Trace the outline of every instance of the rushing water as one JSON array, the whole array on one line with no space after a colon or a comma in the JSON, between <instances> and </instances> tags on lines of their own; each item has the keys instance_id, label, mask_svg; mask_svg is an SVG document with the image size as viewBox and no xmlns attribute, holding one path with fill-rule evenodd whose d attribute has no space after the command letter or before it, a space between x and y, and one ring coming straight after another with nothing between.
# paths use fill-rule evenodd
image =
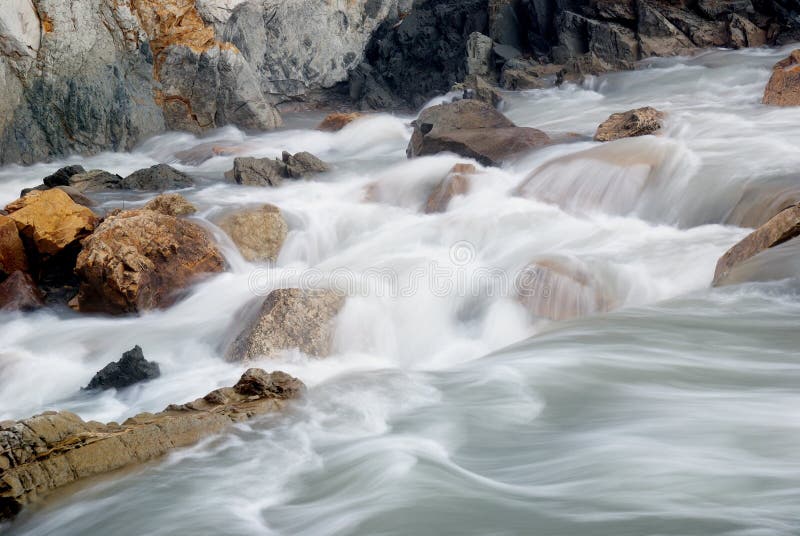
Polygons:
<instances>
[{"instance_id":1,"label":"rushing water","mask_svg":"<svg viewBox=\"0 0 800 536\"><path fill-rule=\"evenodd\" d=\"M220 240L232 270L197 286L187 299L168 310L130 318L86 317L62 311L0 316L0 419L22 418L47 409L71 409L86 419L117 420L192 399L236 379L245 366L224 362L222 352L239 322L236 314L259 293L308 270L362 275L368 270L389 270L401 282L418 281L400 297L385 286L359 287L338 318L334 354L323 361L292 353L258 366L289 371L310 386L307 397L282 414L263 417L153 463L88 483L25 512L2 532L19 535L340 534L735 535L795 535L800 533L800 347L798 290L796 246L775 251L776 265L758 259L736 272L743 285L708 289L718 257L750 231L733 225L763 215L778 194L800 190L800 109L771 109L758 104L771 67L786 51L753 50L740 52L713 51L692 59L659 60L635 72L604 76L582 86L508 95L506 112L515 122L578 138L522 157L500 169L481 169L470 194L453 200L447 213L426 216L420 211L430 190L460 158L445 155L409 161L405 158L410 118L376 115L332 135L311 129L319 117L298 117L287 131L250 136L229 128L202 140L179 134L162 135L129 154L107 154L69 161L122 174L165 161L200 178L200 186L185 193ZM474 285L482 268L512 275L533 260L555 257L581 266L613 301L615 311L561 323L531 318L512 293ZM221 181L234 157L221 155L197 165L180 165L182 151L211 144L233 146L253 157L308 150L334 165L334 171L313 181L262 189L231 186ZM210 222L224 208L265 202L280 206L292 229L275 267L246 263ZM119 392L92 396L77 394L95 371L137 343L162 366L162 378ZM586 140L609 114L648 104L670 113L663 135L601 145ZM0 169L0 201L7 202L63 163ZM148 196L100 197L103 208L140 206ZM442 269L455 284L449 289L412 276Z\"/></svg>"}]
</instances>

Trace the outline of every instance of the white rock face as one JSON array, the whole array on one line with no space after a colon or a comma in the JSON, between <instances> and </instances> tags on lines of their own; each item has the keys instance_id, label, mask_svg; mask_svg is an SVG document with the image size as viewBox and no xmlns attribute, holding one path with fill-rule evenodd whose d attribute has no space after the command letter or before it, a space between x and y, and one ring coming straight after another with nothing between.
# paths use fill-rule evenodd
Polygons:
<instances>
[{"instance_id":1,"label":"white rock face","mask_svg":"<svg viewBox=\"0 0 800 536\"><path fill-rule=\"evenodd\" d=\"M202 18L208 23L217 25L226 23L233 11L237 6L246 2L248 0L196 0L196 7Z\"/></svg>"},{"instance_id":2,"label":"white rock face","mask_svg":"<svg viewBox=\"0 0 800 536\"><path fill-rule=\"evenodd\" d=\"M34 56L39 48L41 36L41 26L37 13L31 0L3 0L0 10L0 53L10 56L14 54Z\"/></svg>"}]
</instances>

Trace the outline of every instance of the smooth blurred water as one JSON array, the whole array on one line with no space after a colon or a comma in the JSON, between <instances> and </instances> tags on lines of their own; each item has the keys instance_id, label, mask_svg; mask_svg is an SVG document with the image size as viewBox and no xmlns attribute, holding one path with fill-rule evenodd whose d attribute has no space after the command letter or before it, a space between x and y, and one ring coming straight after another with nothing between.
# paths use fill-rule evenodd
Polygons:
<instances>
[{"instance_id":1,"label":"smooth blurred water","mask_svg":"<svg viewBox=\"0 0 800 536\"><path fill-rule=\"evenodd\" d=\"M19 419L47 409L71 409L86 419L117 420L195 398L234 381L246 366L223 362L224 346L238 327L238 312L282 277L316 268L319 272L390 270L403 281L436 266L470 286L484 269L513 275L533 260L556 257L580 264L613 299L615 311L562 323L533 318L509 292L448 292L421 283L406 297L375 291L350 298L337 321L333 356L321 361L293 352L257 365L298 375L309 387L308 396L283 414L263 417L153 463L88 483L27 511L0 532L19 535L259 534L634 535L795 535L800 533L800 361L797 322L800 307L794 246L776 251L777 268L764 270L770 259L757 259L738 272L742 285L709 290L717 259L750 230L724 224L742 202L760 208L745 192L775 182L800 191L800 179L784 180L800 170L800 109L771 109L759 103L770 69L788 50L713 51L691 59L657 60L635 72L610 74L578 87L508 94L506 112L515 122L556 134L574 132L579 139L524 155L500 169L481 168L468 195L453 199L446 214L424 215L421 210L430 191L461 158L449 155L405 160L411 118L378 114L330 135L312 130L318 116L288 117L289 129L255 136L227 128L200 140L185 134L165 134L132 153L68 159L84 166L125 174L162 161L195 175L200 185L183 193L201 209L198 216L218 237L232 270L197 286L186 300L169 309L132 318L81 317L62 310L0 317L0 419ZM234 156L217 156L197 165L179 164L183 150L221 145L254 157L306 150L333 164L332 173L275 189L231 186L221 180ZM211 221L226 208L268 202L279 206L289 222L290 234L275 267L246 263ZM78 393L94 372L137 343L162 366L162 378L127 390L91 396ZM663 135L601 145L587 140L609 114L648 104L669 113ZM62 164L0 169L0 201L7 202ZM98 196L103 208L139 206L149 195ZM255 289L253 274L266 275L266 286Z\"/></svg>"}]
</instances>

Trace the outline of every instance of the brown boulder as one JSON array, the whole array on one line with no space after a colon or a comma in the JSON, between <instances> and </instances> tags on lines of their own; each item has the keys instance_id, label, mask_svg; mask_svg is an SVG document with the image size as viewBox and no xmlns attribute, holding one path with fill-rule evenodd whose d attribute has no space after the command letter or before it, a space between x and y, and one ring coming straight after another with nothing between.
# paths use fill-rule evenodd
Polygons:
<instances>
[{"instance_id":1,"label":"brown boulder","mask_svg":"<svg viewBox=\"0 0 800 536\"><path fill-rule=\"evenodd\" d=\"M604 142L625 138L641 136L653 134L662 128L663 124L664 113L657 110L651 107L645 107L625 112L613 114L604 122L599 126L593 140Z\"/></svg>"},{"instance_id":2,"label":"brown boulder","mask_svg":"<svg viewBox=\"0 0 800 536\"><path fill-rule=\"evenodd\" d=\"M774 66L772 75L765 90L763 101L764 104L777 106L800 106L800 48L792 52L789 57L779 62Z\"/></svg>"},{"instance_id":3,"label":"brown boulder","mask_svg":"<svg viewBox=\"0 0 800 536\"><path fill-rule=\"evenodd\" d=\"M4 274L8 275L13 273L18 270L24 271L28 269L27 257L15 221L6 216L0 215L0 275Z\"/></svg>"},{"instance_id":4,"label":"brown boulder","mask_svg":"<svg viewBox=\"0 0 800 536\"><path fill-rule=\"evenodd\" d=\"M217 221L217 225L222 228L235 244L244 258L251 262L275 261L288 233L288 226L279 209L272 205L267 204L256 208L241 210L224 216Z\"/></svg>"},{"instance_id":5,"label":"brown boulder","mask_svg":"<svg viewBox=\"0 0 800 536\"><path fill-rule=\"evenodd\" d=\"M417 120L413 122L414 131L406 153L409 158L437 154L443 152L452 152L466 157L473 158L485 165L499 165L505 158L548 144L551 138L538 129L517 127L494 107L476 100L468 99L452 103L433 106L423 111Z\"/></svg>"},{"instance_id":6,"label":"brown boulder","mask_svg":"<svg viewBox=\"0 0 800 536\"><path fill-rule=\"evenodd\" d=\"M357 112L351 113L333 113L326 116L320 124L316 128L317 130L325 132L337 132L352 122L364 116L364 114Z\"/></svg>"},{"instance_id":7,"label":"brown boulder","mask_svg":"<svg viewBox=\"0 0 800 536\"><path fill-rule=\"evenodd\" d=\"M454 166L449 173L435 188L428 199L425 208L425 213L429 214L445 212L452 198L458 195L463 195L469 192L470 186L468 175L478 172L474 165L470 164L459 163Z\"/></svg>"},{"instance_id":8,"label":"brown boulder","mask_svg":"<svg viewBox=\"0 0 800 536\"><path fill-rule=\"evenodd\" d=\"M800 205L795 205L782 211L730 249L720 258L717 264L712 286L722 286L731 270L736 266L763 251L786 242L800 235Z\"/></svg>"},{"instance_id":9,"label":"brown boulder","mask_svg":"<svg viewBox=\"0 0 800 536\"><path fill-rule=\"evenodd\" d=\"M30 275L20 271L16 271L0 284L0 309L18 311L29 311L37 309L44 306L43 297Z\"/></svg>"},{"instance_id":10,"label":"brown boulder","mask_svg":"<svg viewBox=\"0 0 800 536\"><path fill-rule=\"evenodd\" d=\"M97 218L91 210L74 202L68 194L56 188L44 191L34 191L5 207L10 213L9 217L15 221L21 236L29 241L42 255L54 255L91 233L97 224Z\"/></svg>"},{"instance_id":11,"label":"brown boulder","mask_svg":"<svg viewBox=\"0 0 800 536\"><path fill-rule=\"evenodd\" d=\"M309 355L323 357L329 354L333 336L333 320L344 304L345 298L339 293L329 290L306 290L294 288L273 290L264 301L256 317L236 338L227 351L227 358L232 361L245 361L263 357L272 357L284 350L296 348Z\"/></svg>"},{"instance_id":12,"label":"brown boulder","mask_svg":"<svg viewBox=\"0 0 800 536\"><path fill-rule=\"evenodd\" d=\"M197 208L182 196L182 195L175 193L163 194L156 197L147 203L144 207L145 210L151 210L165 215L178 217L191 215L197 212Z\"/></svg>"},{"instance_id":13,"label":"brown boulder","mask_svg":"<svg viewBox=\"0 0 800 536\"><path fill-rule=\"evenodd\" d=\"M79 293L71 305L83 312L102 312L121 314L165 307L176 301L178 291L188 286L198 275L224 271L224 261L204 229L193 222L147 210L133 210L110 216L98 227L95 233L83 242L83 248L78 257L75 270L81 281Z\"/></svg>"},{"instance_id":14,"label":"brown boulder","mask_svg":"<svg viewBox=\"0 0 800 536\"><path fill-rule=\"evenodd\" d=\"M158 414L144 413L129 419L124 424L87 422L71 412L48 412L25 420L0 424L0 521L14 516L26 505L36 502L55 490L76 481L154 459L173 449L191 445L208 436L222 431L232 424L262 414L278 411L285 407L288 400L300 397L306 388L301 381L279 370L270 374L260 369L249 369L235 386L218 389L190 403L170 406Z\"/></svg>"}]
</instances>

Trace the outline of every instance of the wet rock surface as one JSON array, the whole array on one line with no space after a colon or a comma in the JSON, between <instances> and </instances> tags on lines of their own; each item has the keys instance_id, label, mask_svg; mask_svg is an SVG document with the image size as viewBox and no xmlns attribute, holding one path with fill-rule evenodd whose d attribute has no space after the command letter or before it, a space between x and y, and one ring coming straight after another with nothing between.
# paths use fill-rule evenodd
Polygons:
<instances>
[{"instance_id":1,"label":"wet rock surface","mask_svg":"<svg viewBox=\"0 0 800 536\"><path fill-rule=\"evenodd\" d=\"M149 201L143 208L146 210L151 210L165 215L178 217L191 215L197 212L197 208L178 193L172 193L170 194L162 194Z\"/></svg>"},{"instance_id":2,"label":"wet rock surface","mask_svg":"<svg viewBox=\"0 0 800 536\"><path fill-rule=\"evenodd\" d=\"M259 207L239 210L223 216L217 221L217 225L224 230L237 247L244 258L251 262L275 261L286 238L288 231L288 226L279 209L273 205L268 204Z\"/></svg>"},{"instance_id":3,"label":"wet rock surface","mask_svg":"<svg viewBox=\"0 0 800 536\"><path fill-rule=\"evenodd\" d=\"M800 49L792 52L789 57L777 63L774 68L772 75L767 85L763 99L764 104L776 106L800 106Z\"/></svg>"},{"instance_id":4,"label":"wet rock surface","mask_svg":"<svg viewBox=\"0 0 800 536\"><path fill-rule=\"evenodd\" d=\"M658 132L662 127L665 114L651 107L650 106L611 115L608 119L599 126L594 137L595 141L600 141L605 142L620 139L648 135Z\"/></svg>"},{"instance_id":5,"label":"wet rock surface","mask_svg":"<svg viewBox=\"0 0 800 536\"><path fill-rule=\"evenodd\" d=\"M124 178L121 183L122 189L131 190L154 191L160 191L187 188L193 186L194 182L192 178L184 173L177 170L166 164L159 164L148 168L139 170Z\"/></svg>"},{"instance_id":6,"label":"wet rock surface","mask_svg":"<svg viewBox=\"0 0 800 536\"><path fill-rule=\"evenodd\" d=\"M299 152L293 155L284 151L280 159L241 157L235 159L233 169L225 173L226 179L235 183L248 186L269 186L276 187L281 185L284 180L305 178L318 173L328 171L328 166L318 158L307 152Z\"/></svg>"},{"instance_id":7,"label":"wet rock surface","mask_svg":"<svg viewBox=\"0 0 800 536\"><path fill-rule=\"evenodd\" d=\"M431 193L425 205L425 213L431 214L445 212L451 200L456 196L468 193L470 189L470 180L469 176L474 174L478 171L475 166L471 164L456 164L451 170L449 174L437 185Z\"/></svg>"},{"instance_id":8,"label":"wet rock surface","mask_svg":"<svg viewBox=\"0 0 800 536\"><path fill-rule=\"evenodd\" d=\"M119 361L110 363L96 373L84 390L92 390L121 389L145 381L160 377L160 369L158 364L145 359L142 349L138 345L124 353Z\"/></svg>"},{"instance_id":9,"label":"wet rock surface","mask_svg":"<svg viewBox=\"0 0 800 536\"><path fill-rule=\"evenodd\" d=\"M29 312L40 308L44 306L44 297L29 274L20 271L16 271L6 278L0 285L0 310Z\"/></svg>"}]
</instances>

